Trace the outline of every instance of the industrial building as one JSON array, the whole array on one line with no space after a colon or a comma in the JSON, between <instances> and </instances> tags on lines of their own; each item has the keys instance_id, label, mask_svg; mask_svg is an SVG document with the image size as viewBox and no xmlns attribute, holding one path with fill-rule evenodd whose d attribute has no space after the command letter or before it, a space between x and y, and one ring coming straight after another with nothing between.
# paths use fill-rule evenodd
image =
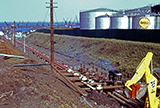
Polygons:
<instances>
[{"instance_id":1,"label":"industrial building","mask_svg":"<svg viewBox=\"0 0 160 108\"><path fill-rule=\"evenodd\" d=\"M95 29L95 25L96 27L95 23L96 17L98 17L104 15L110 15L110 17L113 13L117 13L118 11L105 8L97 8L99 9L95 9L86 11L80 12L80 29Z\"/></svg>"},{"instance_id":2,"label":"industrial building","mask_svg":"<svg viewBox=\"0 0 160 108\"><path fill-rule=\"evenodd\" d=\"M150 5L143 7L134 9L126 10L119 10L121 11L104 8L100 8L91 10L83 11L80 12L80 29L82 30L86 30L103 29L160 29L160 4L153 4L155 5Z\"/></svg>"}]
</instances>

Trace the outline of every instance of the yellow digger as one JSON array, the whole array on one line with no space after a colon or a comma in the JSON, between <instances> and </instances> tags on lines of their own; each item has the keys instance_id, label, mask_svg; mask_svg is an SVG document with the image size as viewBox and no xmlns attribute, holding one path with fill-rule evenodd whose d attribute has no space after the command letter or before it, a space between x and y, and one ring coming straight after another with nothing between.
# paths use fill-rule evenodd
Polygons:
<instances>
[{"instance_id":1,"label":"yellow digger","mask_svg":"<svg viewBox=\"0 0 160 108\"><path fill-rule=\"evenodd\" d=\"M160 106L160 96L156 97L157 89L160 89L160 88L159 84L157 87L157 78L153 76L153 72L151 71L150 70L150 66L152 59L153 54L152 52L148 52L146 56L146 57L143 58L141 62L138 66L136 70L136 72L131 79L132 80L128 80L125 84L125 88L126 87L129 89L130 93L129 92L130 96L130 97L137 98L137 99L141 98L143 94L145 93L140 93L140 90L143 92L144 92L146 87L147 92L148 93L146 98L145 101L144 108L159 108ZM145 83L146 83L144 87L140 87L142 86L137 82L144 76L145 76ZM144 89L140 89L140 88L142 88ZM152 66L151 67L152 69Z\"/></svg>"}]
</instances>

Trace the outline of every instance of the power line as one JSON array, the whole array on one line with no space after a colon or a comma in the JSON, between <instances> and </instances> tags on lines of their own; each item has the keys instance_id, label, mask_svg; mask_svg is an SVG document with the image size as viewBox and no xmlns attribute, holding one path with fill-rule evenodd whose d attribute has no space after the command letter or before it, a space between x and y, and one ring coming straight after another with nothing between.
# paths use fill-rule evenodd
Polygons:
<instances>
[{"instance_id":1,"label":"power line","mask_svg":"<svg viewBox=\"0 0 160 108\"><path fill-rule=\"evenodd\" d=\"M43 20L44 23L46 19L46 18L49 14L49 9L48 9Z\"/></svg>"},{"instance_id":2,"label":"power line","mask_svg":"<svg viewBox=\"0 0 160 108\"><path fill-rule=\"evenodd\" d=\"M56 12L53 8L53 10L55 16L55 21L56 19L55 23L57 21L58 23L57 14L56 16Z\"/></svg>"}]
</instances>

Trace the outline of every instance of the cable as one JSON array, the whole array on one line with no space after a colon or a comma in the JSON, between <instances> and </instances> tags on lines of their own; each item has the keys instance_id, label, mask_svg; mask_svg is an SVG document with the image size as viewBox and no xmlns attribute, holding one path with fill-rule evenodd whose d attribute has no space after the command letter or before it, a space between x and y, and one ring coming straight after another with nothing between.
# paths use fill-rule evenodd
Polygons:
<instances>
[{"instance_id":1,"label":"cable","mask_svg":"<svg viewBox=\"0 0 160 108\"><path fill-rule=\"evenodd\" d=\"M49 12L49 7L45 15L43 22L45 22L47 16Z\"/></svg>"},{"instance_id":2,"label":"cable","mask_svg":"<svg viewBox=\"0 0 160 108\"><path fill-rule=\"evenodd\" d=\"M55 17L55 22L58 22L57 15L56 16L56 11L53 9Z\"/></svg>"}]
</instances>

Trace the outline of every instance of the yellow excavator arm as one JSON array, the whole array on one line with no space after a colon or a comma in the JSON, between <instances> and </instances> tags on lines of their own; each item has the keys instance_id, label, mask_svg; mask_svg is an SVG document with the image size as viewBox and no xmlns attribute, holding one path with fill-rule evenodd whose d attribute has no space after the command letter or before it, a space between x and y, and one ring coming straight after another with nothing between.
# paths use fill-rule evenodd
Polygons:
<instances>
[{"instance_id":1,"label":"yellow excavator arm","mask_svg":"<svg viewBox=\"0 0 160 108\"><path fill-rule=\"evenodd\" d=\"M132 85L137 83L143 76L146 71L145 67L146 68L150 68L149 67L153 54L152 52L148 52L145 58L143 58L141 62L138 66L136 70L136 72L132 78L130 79L132 80L128 80L125 84L125 85L128 89L132 91L133 90L129 87Z\"/></svg>"},{"instance_id":2,"label":"yellow excavator arm","mask_svg":"<svg viewBox=\"0 0 160 108\"><path fill-rule=\"evenodd\" d=\"M159 100L156 96L157 84L157 79L151 74L149 66L150 66L150 63L152 59L153 54L152 52L148 52L145 58L143 58L141 62L138 66L136 70L136 72L132 78L125 83L125 85L128 89L132 91L131 85L136 84L144 75L145 74L146 85L147 83L148 85L148 97L146 98L145 107L150 108L158 108Z\"/></svg>"}]
</instances>

